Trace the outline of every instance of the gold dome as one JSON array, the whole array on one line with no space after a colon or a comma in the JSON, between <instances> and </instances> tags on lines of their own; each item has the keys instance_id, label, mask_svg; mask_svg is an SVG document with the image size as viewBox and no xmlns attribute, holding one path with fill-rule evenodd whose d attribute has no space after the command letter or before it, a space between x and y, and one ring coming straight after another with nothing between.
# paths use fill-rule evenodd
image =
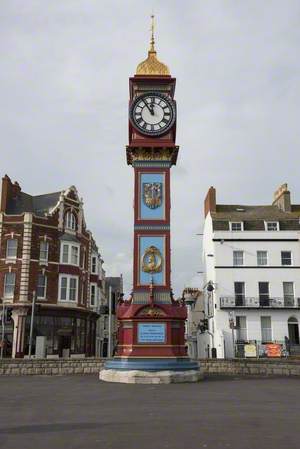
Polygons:
<instances>
[{"instance_id":1,"label":"gold dome","mask_svg":"<svg viewBox=\"0 0 300 449\"><path fill-rule=\"evenodd\" d=\"M151 15L152 21L151 31L152 31L150 44L150 48L148 52L148 56L147 59L138 64L136 71L136 75L170 75L170 72L168 66L161 62L157 58L157 53L155 49L154 32L154 17L155 16Z\"/></svg>"}]
</instances>

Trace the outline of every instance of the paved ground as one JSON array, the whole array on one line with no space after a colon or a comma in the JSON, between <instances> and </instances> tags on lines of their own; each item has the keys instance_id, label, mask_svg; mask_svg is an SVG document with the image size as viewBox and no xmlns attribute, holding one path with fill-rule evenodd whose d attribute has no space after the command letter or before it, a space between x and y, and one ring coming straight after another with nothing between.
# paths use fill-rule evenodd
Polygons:
<instances>
[{"instance_id":1,"label":"paved ground","mask_svg":"<svg viewBox=\"0 0 300 449\"><path fill-rule=\"evenodd\" d=\"M7 449L148 449L199 449L203 448L212 449L300 449L300 380L284 378L272 379L216 379L203 381L198 384L148 385L130 385L102 383L95 376L71 377L63 376L43 377L0 377L0 447Z\"/></svg>"}]
</instances>

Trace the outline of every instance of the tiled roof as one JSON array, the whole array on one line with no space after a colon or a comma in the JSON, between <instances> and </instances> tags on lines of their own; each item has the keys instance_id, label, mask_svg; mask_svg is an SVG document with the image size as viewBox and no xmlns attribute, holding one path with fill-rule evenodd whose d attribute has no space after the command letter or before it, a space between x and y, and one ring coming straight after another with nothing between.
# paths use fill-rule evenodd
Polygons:
<instances>
[{"instance_id":1,"label":"tiled roof","mask_svg":"<svg viewBox=\"0 0 300 449\"><path fill-rule=\"evenodd\" d=\"M39 216L43 216L48 213L50 209L54 207L57 203L59 199L61 192L57 192L41 195L36 196L32 196L21 191L16 197L9 200L5 213L14 215L21 214L25 212L30 212L35 214Z\"/></svg>"},{"instance_id":2,"label":"tiled roof","mask_svg":"<svg viewBox=\"0 0 300 449\"><path fill-rule=\"evenodd\" d=\"M264 230L264 221L278 221L280 224L280 230L300 230L299 217L300 219L300 205L293 205L291 212L286 212L281 210L275 205L256 206L234 205L216 205L216 212L211 212L214 230L229 230L229 222L244 222L244 230Z\"/></svg>"}]
</instances>

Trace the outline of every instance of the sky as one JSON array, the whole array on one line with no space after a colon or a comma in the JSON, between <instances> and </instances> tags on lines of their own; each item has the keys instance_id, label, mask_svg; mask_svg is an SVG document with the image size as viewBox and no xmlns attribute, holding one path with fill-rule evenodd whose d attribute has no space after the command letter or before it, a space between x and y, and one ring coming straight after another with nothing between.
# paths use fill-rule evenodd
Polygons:
<instances>
[{"instance_id":1,"label":"sky","mask_svg":"<svg viewBox=\"0 0 300 449\"><path fill-rule=\"evenodd\" d=\"M24 191L33 195L56 191L75 185L83 198L86 221L96 240L105 262L104 267L108 276L123 274L126 293L132 289L133 223L133 169L126 164L125 146L128 142L128 78L134 74L137 64L146 58L150 36L150 16L153 11L156 17L156 46L159 59L168 65L173 76L177 78L176 97L178 110L177 140L180 150L177 166L172 168L172 286L177 297L187 285L202 288L202 275L201 234L203 230L203 202L208 189L212 184L217 189L217 202L228 204L271 204L274 192L281 183L288 182L294 204L300 202L300 144L299 121L300 89L300 0L157 0L152 1L130 0L1 0L0 17L0 175L8 174L13 180L18 180Z\"/></svg>"}]
</instances>

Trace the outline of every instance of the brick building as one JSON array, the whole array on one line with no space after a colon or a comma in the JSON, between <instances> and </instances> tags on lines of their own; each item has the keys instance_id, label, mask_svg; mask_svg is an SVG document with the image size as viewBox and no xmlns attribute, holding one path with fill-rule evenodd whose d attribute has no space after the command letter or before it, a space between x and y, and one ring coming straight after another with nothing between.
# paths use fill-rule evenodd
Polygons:
<instances>
[{"instance_id":1,"label":"brick building","mask_svg":"<svg viewBox=\"0 0 300 449\"><path fill-rule=\"evenodd\" d=\"M35 291L37 305L34 322L33 337L33 354L37 336L43 336L46 346L47 356L60 357L75 354L95 355L96 322L99 316L93 309L103 298L105 273L102 267L103 261L91 233L86 227L82 202L75 187L53 193L34 196L24 193L17 182L13 183L7 175L2 180L2 190L0 210L0 296L12 313L12 321L6 325L6 356L22 357L28 353L31 309L32 299Z\"/></svg>"}]
</instances>

